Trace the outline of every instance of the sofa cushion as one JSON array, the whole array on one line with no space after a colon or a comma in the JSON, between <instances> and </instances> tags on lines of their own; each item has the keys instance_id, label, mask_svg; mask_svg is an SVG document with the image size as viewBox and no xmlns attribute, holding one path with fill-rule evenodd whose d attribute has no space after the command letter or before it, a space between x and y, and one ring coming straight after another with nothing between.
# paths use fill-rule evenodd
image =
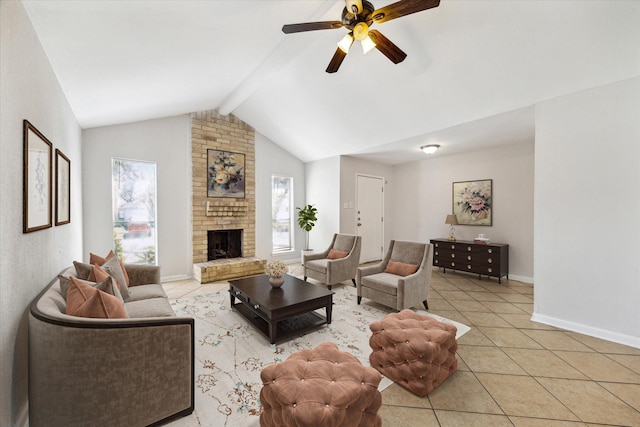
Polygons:
<instances>
[{"instance_id":1,"label":"sofa cushion","mask_svg":"<svg viewBox=\"0 0 640 427\"><path fill-rule=\"evenodd\" d=\"M149 284L145 285L132 286L128 288L129 294L128 302L144 300L152 298L168 298L161 284Z\"/></svg>"},{"instance_id":2,"label":"sofa cushion","mask_svg":"<svg viewBox=\"0 0 640 427\"><path fill-rule=\"evenodd\" d=\"M419 265L410 264L402 262L390 260L387 265L384 271L387 273L398 275L404 277L414 273L418 270Z\"/></svg>"},{"instance_id":3,"label":"sofa cushion","mask_svg":"<svg viewBox=\"0 0 640 427\"><path fill-rule=\"evenodd\" d=\"M112 249L105 258L98 255L90 252L89 263L93 265L97 265L101 266L108 260L113 257L117 258ZM124 278L128 287L130 285L130 281L125 267L121 260L118 257L118 260L122 269Z\"/></svg>"},{"instance_id":4,"label":"sofa cushion","mask_svg":"<svg viewBox=\"0 0 640 427\"><path fill-rule=\"evenodd\" d=\"M70 281L67 296L66 314L80 317L99 318L126 318L128 317L123 304L117 297L106 292L98 288L86 284L74 277L70 277ZM110 290L112 293L116 287L110 279L102 281L99 287Z\"/></svg>"},{"instance_id":5,"label":"sofa cushion","mask_svg":"<svg viewBox=\"0 0 640 427\"><path fill-rule=\"evenodd\" d=\"M126 301L124 305L130 318L159 317L174 317L176 316L167 298L151 298L137 301Z\"/></svg>"},{"instance_id":6,"label":"sofa cushion","mask_svg":"<svg viewBox=\"0 0 640 427\"><path fill-rule=\"evenodd\" d=\"M319 273L326 274L327 270L327 267L328 259L324 258L322 259L309 260L305 262L305 268Z\"/></svg>"},{"instance_id":7,"label":"sofa cushion","mask_svg":"<svg viewBox=\"0 0 640 427\"><path fill-rule=\"evenodd\" d=\"M384 272L363 277L362 278L362 285L375 290L391 295L396 296L397 294L398 280L398 276L390 273Z\"/></svg>"},{"instance_id":8,"label":"sofa cushion","mask_svg":"<svg viewBox=\"0 0 640 427\"><path fill-rule=\"evenodd\" d=\"M327 257L329 259L340 259L346 257L348 254L348 252L344 251L334 250L336 249L330 249L328 254Z\"/></svg>"}]
</instances>

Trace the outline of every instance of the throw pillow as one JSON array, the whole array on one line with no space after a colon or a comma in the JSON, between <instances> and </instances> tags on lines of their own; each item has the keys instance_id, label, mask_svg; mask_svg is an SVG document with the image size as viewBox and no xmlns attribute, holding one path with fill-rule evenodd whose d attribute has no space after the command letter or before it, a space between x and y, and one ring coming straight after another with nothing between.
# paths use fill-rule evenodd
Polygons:
<instances>
[{"instance_id":1,"label":"throw pillow","mask_svg":"<svg viewBox=\"0 0 640 427\"><path fill-rule=\"evenodd\" d=\"M330 249L327 258L330 259L338 259L346 257L348 254L348 252L335 250L334 249Z\"/></svg>"},{"instance_id":2,"label":"throw pillow","mask_svg":"<svg viewBox=\"0 0 640 427\"><path fill-rule=\"evenodd\" d=\"M111 258L116 256L112 249L107 255L107 256L103 258L96 254L90 252L90 256L89 261L90 264L95 265L102 266L105 262ZM126 285L129 286L130 284L130 280L123 262L118 258L121 267L123 272L124 277L126 281Z\"/></svg>"},{"instance_id":3,"label":"throw pillow","mask_svg":"<svg viewBox=\"0 0 640 427\"><path fill-rule=\"evenodd\" d=\"M114 283L113 279L107 274L105 278L96 283L96 282L89 281L77 278L75 279L83 283L101 290L115 296L124 303L123 298L118 288ZM67 276L59 275L58 277L60 281L60 289L62 294L66 301L68 292L70 284L70 278L73 276Z\"/></svg>"},{"instance_id":4,"label":"throw pillow","mask_svg":"<svg viewBox=\"0 0 640 427\"><path fill-rule=\"evenodd\" d=\"M114 256L106 261L101 267L97 267L98 269L102 269L112 277L116 282L125 301L129 299L129 293L123 271L118 258Z\"/></svg>"},{"instance_id":5,"label":"throw pillow","mask_svg":"<svg viewBox=\"0 0 640 427\"><path fill-rule=\"evenodd\" d=\"M391 261L390 259L384 272L388 273L403 276L407 276L412 274L417 271L419 266L396 261Z\"/></svg>"},{"instance_id":6,"label":"throw pillow","mask_svg":"<svg viewBox=\"0 0 640 427\"><path fill-rule=\"evenodd\" d=\"M87 280L92 270L92 265L75 261L73 261L73 262L76 272L77 277L84 280Z\"/></svg>"},{"instance_id":7,"label":"throw pillow","mask_svg":"<svg viewBox=\"0 0 640 427\"><path fill-rule=\"evenodd\" d=\"M99 318L126 318L128 317L123 304L118 298L92 286L86 284L74 277L70 277L70 281L67 300L66 314L80 317Z\"/></svg>"}]
</instances>

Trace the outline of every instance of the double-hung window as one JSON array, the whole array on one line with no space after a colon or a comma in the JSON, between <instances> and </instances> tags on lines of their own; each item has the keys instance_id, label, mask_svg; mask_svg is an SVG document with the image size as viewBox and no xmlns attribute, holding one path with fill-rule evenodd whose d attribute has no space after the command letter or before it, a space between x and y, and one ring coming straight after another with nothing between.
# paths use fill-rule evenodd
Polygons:
<instances>
[{"instance_id":1,"label":"double-hung window","mask_svg":"<svg viewBox=\"0 0 640 427\"><path fill-rule=\"evenodd\" d=\"M156 210L156 162L112 158L112 181L113 231L115 252L123 262L157 265Z\"/></svg>"},{"instance_id":2,"label":"double-hung window","mask_svg":"<svg viewBox=\"0 0 640 427\"><path fill-rule=\"evenodd\" d=\"M294 212L293 203L293 177L274 175L272 177L272 253L284 252L293 250L293 216Z\"/></svg>"}]
</instances>

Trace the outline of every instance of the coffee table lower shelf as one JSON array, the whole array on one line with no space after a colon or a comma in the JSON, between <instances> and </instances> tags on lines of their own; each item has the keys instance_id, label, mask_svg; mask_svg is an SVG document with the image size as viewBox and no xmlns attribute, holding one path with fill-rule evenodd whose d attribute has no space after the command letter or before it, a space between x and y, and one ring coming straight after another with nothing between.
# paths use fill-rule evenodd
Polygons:
<instances>
[{"instance_id":1,"label":"coffee table lower shelf","mask_svg":"<svg viewBox=\"0 0 640 427\"><path fill-rule=\"evenodd\" d=\"M276 342L281 341L296 335L301 334L309 330L314 329L327 323L327 318L315 312L307 312L291 318L281 320L276 322L276 335L271 343L272 345ZM244 304L238 303L231 308L243 316L251 323L271 341L269 334L269 326L268 322L254 312Z\"/></svg>"}]
</instances>

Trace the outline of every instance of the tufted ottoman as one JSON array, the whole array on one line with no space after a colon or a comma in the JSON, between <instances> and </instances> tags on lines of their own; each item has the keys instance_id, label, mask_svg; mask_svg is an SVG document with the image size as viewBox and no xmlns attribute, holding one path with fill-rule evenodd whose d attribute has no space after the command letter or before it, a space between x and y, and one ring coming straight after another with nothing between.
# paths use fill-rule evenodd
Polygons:
<instances>
[{"instance_id":1,"label":"tufted ottoman","mask_svg":"<svg viewBox=\"0 0 640 427\"><path fill-rule=\"evenodd\" d=\"M260 394L262 409L260 416L260 425L264 427L309 426L338 427L381 426L381 418L377 413L381 405L381 395L377 388L382 376L373 368L364 367L356 357L348 353L340 351L334 343L326 342L315 348L298 351L282 362L269 365L261 372L263 387Z\"/></svg>"},{"instance_id":2,"label":"tufted ottoman","mask_svg":"<svg viewBox=\"0 0 640 427\"><path fill-rule=\"evenodd\" d=\"M373 351L370 356L370 364L382 374L420 397L427 395L456 371L457 367L456 351L457 347L456 335L457 329L454 325L443 323L431 317L418 314L411 310L406 309L396 313L389 314L379 321L373 322L370 326L372 333L370 340L370 345Z\"/></svg>"}]
</instances>

